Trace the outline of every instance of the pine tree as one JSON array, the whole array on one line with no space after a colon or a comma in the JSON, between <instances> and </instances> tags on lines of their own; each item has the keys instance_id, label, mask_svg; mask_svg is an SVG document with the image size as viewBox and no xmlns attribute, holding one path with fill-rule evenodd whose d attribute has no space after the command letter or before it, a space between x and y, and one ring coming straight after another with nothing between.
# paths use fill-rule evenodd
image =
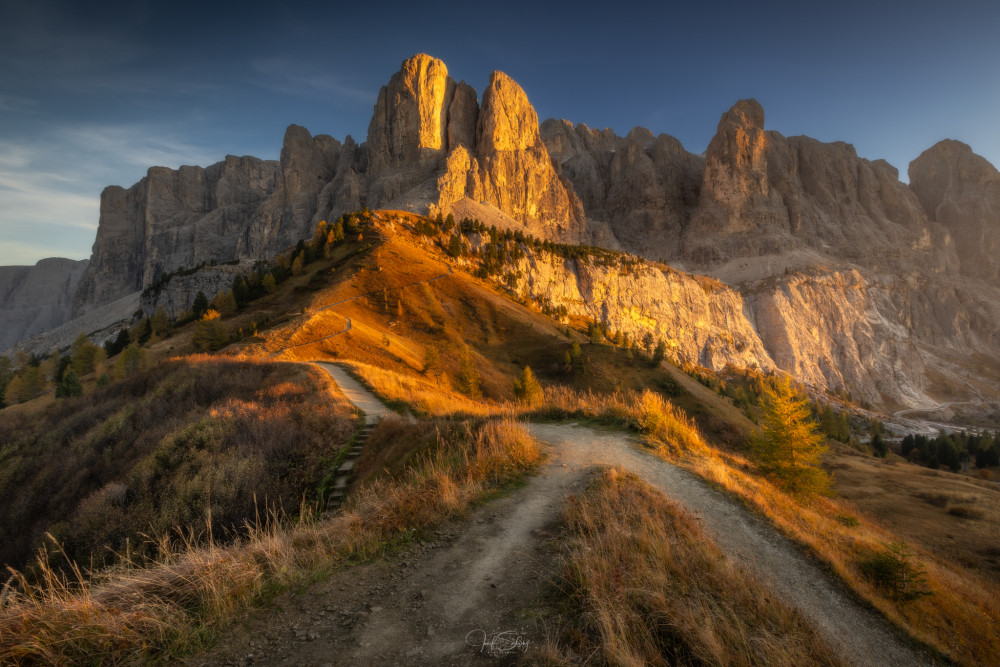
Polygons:
<instances>
[{"instance_id":1,"label":"pine tree","mask_svg":"<svg viewBox=\"0 0 1000 667\"><path fill-rule=\"evenodd\" d=\"M150 321L152 329L154 335L160 338L166 337L170 332L172 325L170 318L164 306L160 305L156 310Z\"/></svg>"},{"instance_id":2,"label":"pine tree","mask_svg":"<svg viewBox=\"0 0 1000 667\"><path fill-rule=\"evenodd\" d=\"M666 350L666 346L662 339L658 341L651 360L652 367L657 367L661 364L665 357Z\"/></svg>"},{"instance_id":3,"label":"pine tree","mask_svg":"<svg viewBox=\"0 0 1000 667\"><path fill-rule=\"evenodd\" d=\"M450 238L448 252L449 256L454 257L460 257L463 253L462 243L460 237L456 234L452 234Z\"/></svg>"},{"instance_id":4,"label":"pine tree","mask_svg":"<svg viewBox=\"0 0 1000 667\"><path fill-rule=\"evenodd\" d=\"M805 496L826 492L831 484L828 474L819 467L820 459L827 449L824 437L817 431L808 400L797 395L786 376L776 382L774 388L766 387L762 399L761 431L753 437L753 448L763 470L773 476L781 486L794 493Z\"/></svg>"},{"instance_id":5,"label":"pine tree","mask_svg":"<svg viewBox=\"0 0 1000 667\"><path fill-rule=\"evenodd\" d=\"M517 398L530 406L536 405L542 401L544 397L544 393L540 384L532 372L529 366L526 365L519 378L514 383L514 393Z\"/></svg>"},{"instance_id":6,"label":"pine tree","mask_svg":"<svg viewBox=\"0 0 1000 667\"><path fill-rule=\"evenodd\" d=\"M275 278L272 273L268 272L264 277L261 284L267 293L272 293L276 290L277 286Z\"/></svg>"},{"instance_id":7,"label":"pine tree","mask_svg":"<svg viewBox=\"0 0 1000 667\"><path fill-rule=\"evenodd\" d=\"M146 351L140 347L138 343L132 343L125 348L119 356L116 362L114 371L116 378L126 378L134 375L148 366L148 359Z\"/></svg>"},{"instance_id":8,"label":"pine tree","mask_svg":"<svg viewBox=\"0 0 1000 667\"><path fill-rule=\"evenodd\" d=\"M196 295L192 305L192 312L195 318L199 318L209 309L209 303L206 295L200 290Z\"/></svg>"},{"instance_id":9,"label":"pine tree","mask_svg":"<svg viewBox=\"0 0 1000 667\"><path fill-rule=\"evenodd\" d=\"M83 392L83 387L77 375L73 369L69 368L64 374L62 379L56 388L55 394L56 398L65 398L82 396Z\"/></svg>"},{"instance_id":10,"label":"pine tree","mask_svg":"<svg viewBox=\"0 0 1000 667\"><path fill-rule=\"evenodd\" d=\"M889 450L887 445L878 432L872 437L871 444L872 448L876 456L883 458L887 456Z\"/></svg>"}]
</instances>

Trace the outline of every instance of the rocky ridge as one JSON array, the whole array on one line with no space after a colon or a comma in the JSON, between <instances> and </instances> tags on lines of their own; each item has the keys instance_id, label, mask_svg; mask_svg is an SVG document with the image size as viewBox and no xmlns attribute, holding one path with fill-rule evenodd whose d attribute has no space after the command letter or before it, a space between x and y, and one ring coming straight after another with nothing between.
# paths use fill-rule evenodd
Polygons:
<instances>
[{"instance_id":1,"label":"rocky ridge","mask_svg":"<svg viewBox=\"0 0 1000 667\"><path fill-rule=\"evenodd\" d=\"M75 293L88 264L87 260L77 261L58 258L42 259L33 266L10 266L0 267L0 350L5 350L19 341L62 325L68 320Z\"/></svg>"},{"instance_id":2,"label":"rocky ridge","mask_svg":"<svg viewBox=\"0 0 1000 667\"><path fill-rule=\"evenodd\" d=\"M494 71L480 99L470 85L452 79L442 61L420 54L406 60L379 93L365 144L312 135L302 127L289 126L279 161L231 157L210 167L154 168L131 189L112 187L103 192L97 241L72 303L75 316L149 287L163 274L187 267L264 259L308 235L317 222L363 206L470 215L547 239L621 249L722 280L718 288L696 294L683 278L617 275L581 266L552 270L525 266L522 288L602 318L617 312L623 326L643 327L664 335L699 363L775 366L822 387L846 388L871 401L912 405L929 402L948 358L978 355L998 365L999 284L1000 174L959 142L941 142L910 165L911 185L903 184L890 164L860 158L850 144L784 136L765 128L763 108L753 100L741 100L724 114L704 156L691 154L675 138L636 127L625 137L559 120L541 124L523 89L507 75ZM229 287L230 272L206 269L204 274L162 291L172 311L180 310L194 285L208 293ZM947 382L973 394L980 390L948 370ZM153 309L158 300L147 295L142 307Z\"/></svg>"}]
</instances>

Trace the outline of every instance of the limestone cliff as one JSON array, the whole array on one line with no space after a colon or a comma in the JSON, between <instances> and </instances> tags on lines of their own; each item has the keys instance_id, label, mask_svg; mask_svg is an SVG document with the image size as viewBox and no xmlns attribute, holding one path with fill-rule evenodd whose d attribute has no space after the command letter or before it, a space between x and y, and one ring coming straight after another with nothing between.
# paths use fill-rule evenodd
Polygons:
<instances>
[{"instance_id":1,"label":"limestone cliff","mask_svg":"<svg viewBox=\"0 0 1000 667\"><path fill-rule=\"evenodd\" d=\"M653 259L666 259L678 255L682 234L698 202L704 166L704 159L685 151L679 141L668 135L653 136L647 129L635 128L623 139L608 129L599 132L581 124L575 126L567 121L550 120L541 125L541 135L561 175L568 179L582 203L591 233L604 222L617 243L625 250Z\"/></svg>"},{"instance_id":2,"label":"limestone cliff","mask_svg":"<svg viewBox=\"0 0 1000 667\"><path fill-rule=\"evenodd\" d=\"M102 195L100 224L90 263L79 278L71 314L93 313L103 304L136 302L138 293L165 273L182 268L267 258L309 234L317 222L363 206L472 216L544 238L618 248L714 277L719 283L702 282L651 268L640 276L610 275L610 269L583 264L553 269L532 266L530 275L549 275L525 289L590 313L615 313L623 329L641 324L671 340L686 358L717 367L721 363L773 365L823 387L844 387L867 400L912 404L933 400L935 382L973 393L991 385L956 370L962 355L1000 366L1000 254L1000 173L962 143L943 141L911 164L909 187L885 161L861 159L850 144L784 136L766 129L763 109L754 100L742 100L725 112L703 157L687 152L676 139L636 127L624 137L561 120L541 125L525 91L506 74L493 72L480 100L474 88L451 78L443 61L421 54L405 60L377 97L365 144L312 135L302 127L289 126L278 162L232 156L210 167L154 168L132 188L109 187ZM228 286L228 270L209 270L158 293L170 310L180 310L195 288L208 292ZM55 305L28 328L4 327L9 339L61 318ZM24 278L22 269L0 274L8 284ZM156 307L148 295L142 307Z\"/></svg>"},{"instance_id":3,"label":"limestone cliff","mask_svg":"<svg viewBox=\"0 0 1000 667\"><path fill-rule=\"evenodd\" d=\"M82 275L89 262L55 258L41 260L33 266L12 266L0 267L0 350L4 350L21 340L38 334L61 325L69 319L74 295Z\"/></svg>"},{"instance_id":4,"label":"limestone cliff","mask_svg":"<svg viewBox=\"0 0 1000 667\"><path fill-rule=\"evenodd\" d=\"M953 238L961 263L960 272L965 275L985 279L995 283L1000 276L1000 174L995 167L983 158L975 154L967 144L945 139L923 153L909 165L910 186L916 194L931 220L942 224Z\"/></svg>"},{"instance_id":5,"label":"limestone cliff","mask_svg":"<svg viewBox=\"0 0 1000 667\"><path fill-rule=\"evenodd\" d=\"M586 239L582 205L558 176L553 168L546 148L540 139L537 115L520 86L502 72L494 72L484 93L476 127L475 155L471 155L465 146L459 146L449 155L444 172L438 179L439 198L438 207L445 209L464 198L490 205L523 224L526 231L537 236L571 242L580 242Z\"/></svg>"},{"instance_id":6,"label":"limestone cliff","mask_svg":"<svg viewBox=\"0 0 1000 667\"><path fill-rule=\"evenodd\" d=\"M353 150L344 151L339 141L323 136L312 137L304 128L289 126L279 162L248 157L229 157L209 167L151 168L144 179L127 190L113 185L102 192L100 224L90 263L78 289L73 310L74 317L149 286L165 272L235 259L265 259L310 234L319 202L327 184L339 181L348 201L354 161Z\"/></svg>"},{"instance_id":7,"label":"limestone cliff","mask_svg":"<svg viewBox=\"0 0 1000 667\"><path fill-rule=\"evenodd\" d=\"M739 293L714 280L694 277L665 267L643 262L599 262L592 259L567 259L525 248L526 254L518 266L519 278L515 289L523 295L555 307L564 306L568 313L606 322L610 330L627 333L632 340L641 340L647 332L663 340L675 359L721 370L728 364L770 370L775 368L763 344L745 313L746 304Z\"/></svg>"}]
</instances>

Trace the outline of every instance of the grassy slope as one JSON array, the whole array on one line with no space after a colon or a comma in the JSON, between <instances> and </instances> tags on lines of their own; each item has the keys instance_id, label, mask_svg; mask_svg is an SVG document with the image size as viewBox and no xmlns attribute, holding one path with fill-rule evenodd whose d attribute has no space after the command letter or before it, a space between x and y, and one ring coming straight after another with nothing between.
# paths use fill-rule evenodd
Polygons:
<instances>
[{"instance_id":1,"label":"grassy slope","mask_svg":"<svg viewBox=\"0 0 1000 667\"><path fill-rule=\"evenodd\" d=\"M900 462L888 476L879 462L842 448L835 448L826 463L833 472L860 469L864 472L845 476L840 487L851 500L801 507L755 479L752 466L743 457L741 443L753 426L730 402L669 365L656 370L610 346L587 344L578 332L566 336L563 326L504 297L496 288L460 272L449 275L445 258L424 240L393 234L371 252L369 269L350 278L351 286L340 286L341 294L379 293L335 308L338 313L351 318L356 327L348 334L287 352L298 359L337 358L350 362L361 377L386 398L428 414L526 412L511 401L513 380L526 362L548 389L548 401L559 400L555 385L567 386L578 393L592 391L600 393L655 387L663 373L672 375L687 391L674 401L692 415L710 442L723 445L723 453L689 465L697 472L742 496L790 536L813 549L854 588L885 611L897 624L961 661L976 662L993 651L998 609L989 600L996 589L995 551L986 544L1000 505L1000 494L986 485L978 486L973 502L984 512L981 519L967 519L937 510L921 500L888 504L894 517L885 517L885 497L928 476L922 469ZM928 566L934 596L912 603L889 602L857 573L857 559L902 538L916 549L916 560ZM456 389L463 344L468 344L483 381L483 400L471 400ZM579 340L589 360L585 374L566 376L558 366L572 340ZM429 344L441 349L440 368L422 374L422 359ZM579 401L583 414L600 414L600 396ZM861 517L862 527L854 530L836 521L837 514ZM875 493L853 492L860 475L880 490ZM442 276L424 286L398 286ZM952 485L962 482L948 473L939 473ZM908 521L907 513L926 519L930 509L930 520ZM957 547L941 549L942 537ZM625 394L611 401L629 400Z\"/></svg>"},{"instance_id":2,"label":"grassy slope","mask_svg":"<svg viewBox=\"0 0 1000 667\"><path fill-rule=\"evenodd\" d=\"M507 298L499 290L458 270L450 273L446 258L426 239L400 232L398 221L396 233L375 235L367 230L363 243L347 243L333 259L317 261L274 293L256 302L226 324L234 329L270 318L270 326L255 337L222 351L244 357L293 360L330 359L346 362L385 398L428 415L526 413L526 408L511 403L513 378L529 363L547 389L550 401L584 407L583 414L598 414L608 403L606 392L638 390L657 386L663 374L670 374L687 392L674 401L693 416L710 441L736 451L753 425L728 401L668 364L656 370L616 348L589 345L578 332L566 333L562 325ZM930 535L948 535L961 547L969 520L939 512L931 533L901 528L899 532L927 558L955 553L942 551ZM481 378L483 398L473 400L457 391L460 359L466 347ZM588 359L586 373L566 375L559 364L573 339L580 342ZM190 326L152 347L153 358L190 350ZM878 515L878 493L848 493L857 506L837 505L863 517L869 511L891 525L891 517ZM848 452L836 451L830 456L830 467L842 470L845 459L868 470L872 479L880 476L873 464ZM401 461L412 448L403 445L403 455L377 461L371 467L373 473L386 467L402 475ZM948 565L948 574L975 588L977 577L966 570ZM422 372L428 348L436 347L440 361L428 372ZM909 480L923 472L919 469L900 463L898 473ZM995 503L997 494L983 492L977 503ZM316 343L309 343L342 331L351 317L351 331ZM752 469L736 458L735 469L752 475ZM907 508L904 503L888 511L902 515ZM632 399L626 392L615 399L623 405ZM375 246L356 255L354 251L371 242ZM572 390L568 395L554 387L565 386ZM878 530L879 539L889 539L888 533ZM322 307L345 300L342 304L320 311ZM987 567L979 567L980 574L993 572ZM982 521L993 521L992 509ZM851 485L845 473L845 491Z\"/></svg>"},{"instance_id":3,"label":"grassy slope","mask_svg":"<svg viewBox=\"0 0 1000 667\"><path fill-rule=\"evenodd\" d=\"M156 549L142 535L160 535L178 527L185 531L204 532L209 515L219 536L253 518L259 509L280 508L295 514L302 499L315 497L315 483L347 444L355 427L352 407L330 395L327 374L302 366L200 356L165 361L134 377L59 403L38 402L35 412L5 413L0 425L0 499L2 530L7 537L0 546L0 562L22 568L40 545L54 546L44 538L50 532L73 561L94 565L117 560L114 552L145 556Z\"/></svg>"}]
</instances>

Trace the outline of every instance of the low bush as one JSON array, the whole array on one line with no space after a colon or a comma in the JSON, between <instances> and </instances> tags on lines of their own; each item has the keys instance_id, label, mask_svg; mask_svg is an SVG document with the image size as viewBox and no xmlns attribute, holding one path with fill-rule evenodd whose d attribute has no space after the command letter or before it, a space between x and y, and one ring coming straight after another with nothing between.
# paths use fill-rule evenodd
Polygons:
<instances>
[{"instance_id":1,"label":"low bush","mask_svg":"<svg viewBox=\"0 0 1000 667\"><path fill-rule=\"evenodd\" d=\"M860 573L889 598L901 601L913 600L932 594L926 587L926 577L922 566L912 561L912 553L905 543L893 543L884 549L870 552L857 560Z\"/></svg>"}]
</instances>

